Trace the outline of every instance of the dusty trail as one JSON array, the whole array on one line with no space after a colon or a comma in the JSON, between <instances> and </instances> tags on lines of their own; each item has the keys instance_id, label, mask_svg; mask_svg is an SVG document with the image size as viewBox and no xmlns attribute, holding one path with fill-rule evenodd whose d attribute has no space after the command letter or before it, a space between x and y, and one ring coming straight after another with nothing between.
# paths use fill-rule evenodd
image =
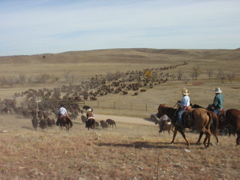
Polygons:
<instances>
[{"instance_id":1,"label":"dusty trail","mask_svg":"<svg viewBox=\"0 0 240 180\"><path fill-rule=\"evenodd\" d=\"M151 125L155 125L154 122L147 120L149 119L137 118L132 117L120 116L108 115L94 114L94 118L95 116L96 120L100 121L101 120L111 119L115 121L116 122L121 122L125 123L138 124Z\"/></svg>"}]
</instances>

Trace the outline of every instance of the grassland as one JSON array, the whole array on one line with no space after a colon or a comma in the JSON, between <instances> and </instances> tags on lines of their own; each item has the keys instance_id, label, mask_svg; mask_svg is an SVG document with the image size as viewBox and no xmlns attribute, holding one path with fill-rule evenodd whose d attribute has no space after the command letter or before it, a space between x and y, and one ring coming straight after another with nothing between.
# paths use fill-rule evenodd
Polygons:
<instances>
[{"instance_id":1,"label":"grassland","mask_svg":"<svg viewBox=\"0 0 240 180\"><path fill-rule=\"evenodd\" d=\"M0 179L87 179L147 179L240 179L239 166L239 147L235 146L235 137L219 136L220 142L217 146L211 138L212 145L208 149L204 149L202 145L195 145L199 134L186 133L191 144L188 150L184 141L179 134L174 145L169 145L172 135L164 134L158 134L158 127L153 124L146 125L134 123L118 122L117 128L99 129L88 131L79 119L75 120L73 128L69 132L61 131L56 127L50 128L45 131L34 131L30 120L14 114L0 115L0 143L1 147L0 164ZM13 94L25 91L31 88L36 89L60 87L64 85L69 85L64 77L68 72L75 77L75 84L80 84L81 82L97 75L104 75L111 73L148 69L178 64L179 62L186 61L188 65L165 71L177 76L180 69L183 73L184 80L171 79L166 83L155 86L151 88L146 87L147 91L136 96L132 96L133 91L127 95L115 94L99 97L97 101L87 101L86 103L94 107L94 113L104 115L112 115L136 117L148 120L150 113L155 113L160 102L172 106L181 98L181 90L184 86L189 89L191 102L205 106L212 102L214 95L212 89L220 86L225 97L225 109L233 108L240 109L240 82L239 71L240 53L239 49L233 50L168 50L146 49L114 49L112 50L104 50L72 52L68 52L57 54L46 54L26 56L1 57L0 75L1 81L0 93L1 101L5 98L13 98ZM58 79L49 83L28 83L7 85L2 84L3 79L11 80L23 75L30 79L43 74L47 74ZM225 75L235 73L236 77L231 83L226 79L222 82L217 76L220 69ZM111 104L115 103L123 104L119 109L99 107L97 102L101 104ZM191 75L194 67L199 67L199 76L197 80L192 80ZM148 105L148 110L130 108L129 104L138 107ZM206 69L213 69L213 74L209 80Z\"/></svg>"}]
</instances>

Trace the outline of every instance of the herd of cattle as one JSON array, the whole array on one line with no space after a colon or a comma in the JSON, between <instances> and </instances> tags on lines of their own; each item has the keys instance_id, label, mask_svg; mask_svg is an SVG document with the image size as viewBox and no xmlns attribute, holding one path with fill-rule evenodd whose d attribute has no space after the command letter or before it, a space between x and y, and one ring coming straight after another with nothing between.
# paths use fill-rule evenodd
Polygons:
<instances>
[{"instance_id":1,"label":"herd of cattle","mask_svg":"<svg viewBox=\"0 0 240 180\"><path fill-rule=\"evenodd\" d=\"M45 113L39 113L42 111L38 111L40 112L36 114L35 113L31 114L33 115L32 120L31 118L33 128L36 130L39 128L43 130L48 129L46 128L51 128L56 126L56 123L55 118L51 118ZM106 119L106 120L95 121L95 127L98 128L101 126L104 130L104 128L112 127L116 127L116 122L114 120L110 119ZM83 114L83 109L82 111L81 120L84 125L85 125L87 121L87 117Z\"/></svg>"},{"instance_id":2,"label":"herd of cattle","mask_svg":"<svg viewBox=\"0 0 240 180\"><path fill-rule=\"evenodd\" d=\"M79 85L63 85L62 87L51 89L45 88L37 90L35 89L28 89L27 91L15 93L12 98L6 98L0 101L0 114L17 114L22 116L25 118L32 118L34 128L41 127L42 129L53 126L55 124L55 120L57 116L57 112L60 104L64 104L69 113L71 119L74 120L84 112L80 105L84 105L85 101L90 100L97 100L97 97L104 96L108 94L121 94L125 95L131 92L135 95L138 95L138 92L145 92L148 88L152 88L156 85L167 82L169 78L175 78L174 75L164 71L177 68L179 66L187 65L187 62L181 62L179 64L149 69L130 71L123 73L119 72L113 73L108 73L105 75L98 75L80 83Z\"/></svg>"}]
</instances>

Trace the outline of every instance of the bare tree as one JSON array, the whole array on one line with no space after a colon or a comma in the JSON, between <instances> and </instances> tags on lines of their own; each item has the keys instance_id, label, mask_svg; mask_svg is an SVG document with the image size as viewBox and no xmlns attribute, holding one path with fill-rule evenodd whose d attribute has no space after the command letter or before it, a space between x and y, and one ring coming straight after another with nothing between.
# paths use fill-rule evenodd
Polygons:
<instances>
[{"instance_id":1,"label":"bare tree","mask_svg":"<svg viewBox=\"0 0 240 180\"><path fill-rule=\"evenodd\" d=\"M193 80L195 76L194 72L190 72L189 75L192 79Z\"/></svg>"},{"instance_id":2,"label":"bare tree","mask_svg":"<svg viewBox=\"0 0 240 180\"><path fill-rule=\"evenodd\" d=\"M193 79L194 77L196 81L199 76L199 73L200 67L198 66L194 66L192 70L193 70L192 75Z\"/></svg>"},{"instance_id":3,"label":"bare tree","mask_svg":"<svg viewBox=\"0 0 240 180\"><path fill-rule=\"evenodd\" d=\"M210 68L206 70L208 75L209 81L210 79L213 74L213 70L214 69Z\"/></svg>"},{"instance_id":4,"label":"bare tree","mask_svg":"<svg viewBox=\"0 0 240 180\"><path fill-rule=\"evenodd\" d=\"M218 71L217 78L222 80L221 81L223 84L224 79L226 79L226 76L224 72L223 68L219 68Z\"/></svg>"},{"instance_id":5,"label":"bare tree","mask_svg":"<svg viewBox=\"0 0 240 180\"><path fill-rule=\"evenodd\" d=\"M227 77L230 83L232 83L232 82L236 77L236 75L234 71L232 74L230 73L227 74Z\"/></svg>"},{"instance_id":6,"label":"bare tree","mask_svg":"<svg viewBox=\"0 0 240 180\"><path fill-rule=\"evenodd\" d=\"M79 80L79 76L78 78L75 74L73 74L69 71L67 71L64 76L65 77L65 81L70 85L72 85L77 81Z\"/></svg>"}]
</instances>

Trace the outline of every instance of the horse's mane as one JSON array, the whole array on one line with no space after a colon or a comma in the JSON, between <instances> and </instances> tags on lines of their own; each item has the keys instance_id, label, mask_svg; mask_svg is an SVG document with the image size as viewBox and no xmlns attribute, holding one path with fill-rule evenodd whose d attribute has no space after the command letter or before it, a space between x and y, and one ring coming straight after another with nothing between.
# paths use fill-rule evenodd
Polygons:
<instances>
[{"instance_id":1,"label":"horse's mane","mask_svg":"<svg viewBox=\"0 0 240 180\"><path fill-rule=\"evenodd\" d=\"M161 107L167 109L176 110L178 110L174 108L166 105L165 104L161 104L160 103L159 108Z\"/></svg>"}]
</instances>

